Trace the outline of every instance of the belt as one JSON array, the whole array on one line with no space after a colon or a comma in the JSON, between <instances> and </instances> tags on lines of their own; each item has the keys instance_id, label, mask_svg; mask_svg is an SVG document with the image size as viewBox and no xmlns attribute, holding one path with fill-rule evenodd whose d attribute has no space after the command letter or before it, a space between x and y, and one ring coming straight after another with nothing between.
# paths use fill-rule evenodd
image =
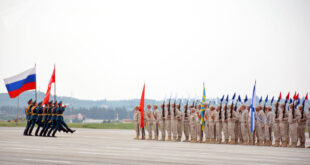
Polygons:
<instances>
[{"instance_id":1,"label":"belt","mask_svg":"<svg viewBox=\"0 0 310 165\"><path fill-rule=\"evenodd\" d=\"M62 114L58 114L57 116L62 116Z\"/></svg>"},{"instance_id":2,"label":"belt","mask_svg":"<svg viewBox=\"0 0 310 165\"><path fill-rule=\"evenodd\" d=\"M38 116L42 116L42 114L38 114Z\"/></svg>"}]
</instances>

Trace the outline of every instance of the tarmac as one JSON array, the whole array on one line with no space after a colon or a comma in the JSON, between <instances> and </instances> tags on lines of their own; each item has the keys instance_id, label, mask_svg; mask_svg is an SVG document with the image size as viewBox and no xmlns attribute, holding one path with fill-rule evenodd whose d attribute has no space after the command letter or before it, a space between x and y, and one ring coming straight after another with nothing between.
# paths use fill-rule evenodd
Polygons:
<instances>
[{"instance_id":1,"label":"tarmac","mask_svg":"<svg viewBox=\"0 0 310 165\"><path fill-rule=\"evenodd\" d=\"M132 164L136 165L155 164L239 164L296 164L300 165L305 164L310 164L310 149L304 148L281 148L258 146L252 146L219 144L189 143L181 142L168 142L141 140L134 140L135 132L131 130L88 129L77 129L75 134L58 132L56 138L48 137L22 136L23 128L9 127L0 127L0 164ZM310 141L308 135L306 141Z\"/></svg>"}]
</instances>

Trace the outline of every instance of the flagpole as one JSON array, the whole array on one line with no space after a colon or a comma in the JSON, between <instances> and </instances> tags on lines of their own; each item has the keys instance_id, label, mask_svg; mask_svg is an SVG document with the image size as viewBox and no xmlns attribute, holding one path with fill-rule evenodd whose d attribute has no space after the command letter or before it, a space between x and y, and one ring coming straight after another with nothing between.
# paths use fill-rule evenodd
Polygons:
<instances>
[{"instance_id":1,"label":"flagpole","mask_svg":"<svg viewBox=\"0 0 310 165\"><path fill-rule=\"evenodd\" d=\"M19 112L19 95L17 98L17 112L16 116L17 114L16 119L16 127L18 125L18 121L19 115L18 116Z\"/></svg>"},{"instance_id":2,"label":"flagpole","mask_svg":"<svg viewBox=\"0 0 310 165\"><path fill-rule=\"evenodd\" d=\"M35 100L37 100L37 86L35 89ZM35 71L36 69L36 62L35 64Z\"/></svg>"},{"instance_id":3,"label":"flagpole","mask_svg":"<svg viewBox=\"0 0 310 165\"><path fill-rule=\"evenodd\" d=\"M56 72L55 70L55 75L53 76L55 76L54 89L54 101L56 101ZM55 63L54 65L54 71L55 69Z\"/></svg>"}]
</instances>

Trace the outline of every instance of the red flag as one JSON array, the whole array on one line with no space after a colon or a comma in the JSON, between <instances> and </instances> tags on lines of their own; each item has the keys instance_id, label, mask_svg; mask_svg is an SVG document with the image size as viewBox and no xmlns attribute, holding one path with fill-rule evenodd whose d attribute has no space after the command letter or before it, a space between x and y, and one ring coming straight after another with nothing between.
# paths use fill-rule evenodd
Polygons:
<instances>
[{"instance_id":1,"label":"red flag","mask_svg":"<svg viewBox=\"0 0 310 165\"><path fill-rule=\"evenodd\" d=\"M295 90L295 93L293 97L293 100L297 100L297 95Z\"/></svg>"},{"instance_id":2,"label":"red flag","mask_svg":"<svg viewBox=\"0 0 310 165\"><path fill-rule=\"evenodd\" d=\"M279 99L282 99L282 95L280 91Z\"/></svg>"},{"instance_id":3,"label":"red flag","mask_svg":"<svg viewBox=\"0 0 310 165\"><path fill-rule=\"evenodd\" d=\"M52 83L55 83L55 66L53 72L53 73L49 82L47 91L43 102L43 105L49 102L50 92Z\"/></svg>"},{"instance_id":4,"label":"red flag","mask_svg":"<svg viewBox=\"0 0 310 165\"><path fill-rule=\"evenodd\" d=\"M140 102L140 106L139 109L141 118L140 121L140 127L143 128L144 124L144 103L145 89L145 84L144 84L141 98Z\"/></svg>"},{"instance_id":5,"label":"red flag","mask_svg":"<svg viewBox=\"0 0 310 165\"><path fill-rule=\"evenodd\" d=\"M308 91L305 98L305 100L308 100Z\"/></svg>"},{"instance_id":6,"label":"red flag","mask_svg":"<svg viewBox=\"0 0 310 165\"><path fill-rule=\"evenodd\" d=\"M289 98L290 93L289 91L286 97L286 100L289 100L290 96Z\"/></svg>"}]
</instances>

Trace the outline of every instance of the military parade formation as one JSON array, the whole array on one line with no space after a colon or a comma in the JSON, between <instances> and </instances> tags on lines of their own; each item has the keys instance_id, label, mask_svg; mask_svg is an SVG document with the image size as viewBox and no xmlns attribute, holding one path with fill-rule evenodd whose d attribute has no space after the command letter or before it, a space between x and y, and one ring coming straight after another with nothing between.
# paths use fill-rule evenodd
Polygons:
<instances>
[{"instance_id":1,"label":"military parade formation","mask_svg":"<svg viewBox=\"0 0 310 165\"><path fill-rule=\"evenodd\" d=\"M306 110L307 95L301 103L298 95L298 99L296 93L293 99L281 99L281 93L277 101L272 100L268 102L268 95L264 102L260 97L258 105L253 107L255 115L253 122L255 127L253 133L251 130L251 121L250 112L251 106L247 97L242 101L239 95L237 100L229 100L228 95L224 101L224 96L216 101L202 102L195 100L190 104L188 100L182 108L182 99L178 105L176 100L172 103L171 99L163 102L160 106L161 110L159 110L157 105L152 106L148 104L142 113L138 105L133 109L136 135L135 139L169 141L181 142L183 135L185 136L183 142L221 144L231 144L252 145L263 146L286 147L292 147L305 148L305 133L307 122L310 129L310 106ZM144 124L140 128L141 120L145 120ZM201 113L201 109L204 109L204 113ZM146 137L146 131L149 137ZM141 118L141 114L145 115Z\"/></svg>"},{"instance_id":2,"label":"military parade formation","mask_svg":"<svg viewBox=\"0 0 310 165\"><path fill-rule=\"evenodd\" d=\"M32 132L36 124L38 126L37 127L35 131L35 136L40 136L55 137L57 131L62 131L68 133L68 132L72 133L76 130L72 130L68 127L63 118L63 114L66 108L66 105L63 105L61 101L59 103L56 101L51 101L43 105L43 102L39 102L37 105L37 102L31 99L28 101L28 105L25 111L27 124L23 134L25 135L23 136L32 136Z\"/></svg>"}]
</instances>

